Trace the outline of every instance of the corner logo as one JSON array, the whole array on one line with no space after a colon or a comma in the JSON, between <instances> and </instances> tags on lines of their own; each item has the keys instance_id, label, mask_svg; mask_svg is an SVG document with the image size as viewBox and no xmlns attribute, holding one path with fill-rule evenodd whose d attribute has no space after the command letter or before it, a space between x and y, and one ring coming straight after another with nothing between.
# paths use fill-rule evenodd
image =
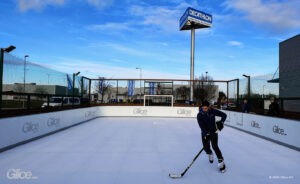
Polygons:
<instances>
[{"instance_id":1,"label":"corner logo","mask_svg":"<svg viewBox=\"0 0 300 184\"><path fill-rule=\"evenodd\" d=\"M143 116L147 115L147 110L145 109L140 108L136 108L133 110L133 114L142 115Z\"/></svg>"},{"instance_id":2,"label":"corner logo","mask_svg":"<svg viewBox=\"0 0 300 184\"><path fill-rule=\"evenodd\" d=\"M23 171L20 169L9 169L6 174L7 178L11 180L23 180L38 179L38 177L34 176L33 175L31 171Z\"/></svg>"},{"instance_id":3,"label":"corner logo","mask_svg":"<svg viewBox=\"0 0 300 184\"><path fill-rule=\"evenodd\" d=\"M278 134L286 136L288 134L286 134L284 129L279 127L278 125L274 125L273 128L273 132Z\"/></svg>"}]
</instances>

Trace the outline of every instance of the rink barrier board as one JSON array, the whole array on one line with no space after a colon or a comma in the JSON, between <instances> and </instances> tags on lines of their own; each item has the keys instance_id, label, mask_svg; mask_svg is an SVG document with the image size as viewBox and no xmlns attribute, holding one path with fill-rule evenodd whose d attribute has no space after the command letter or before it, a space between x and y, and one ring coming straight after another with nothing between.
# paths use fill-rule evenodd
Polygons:
<instances>
[{"instance_id":1,"label":"rink barrier board","mask_svg":"<svg viewBox=\"0 0 300 184\"><path fill-rule=\"evenodd\" d=\"M63 111L48 113L0 119L1 128L0 129L0 152L10 149L17 146L69 128L99 117L140 117L189 118L196 118L198 111L198 107L159 107L127 106L100 106L98 107L93 107ZM224 111L228 117L225 124L229 126L257 136L300 151L300 140L297 134L300 130L300 121L283 119L257 115L228 111Z\"/></svg>"},{"instance_id":2,"label":"rink barrier board","mask_svg":"<svg viewBox=\"0 0 300 184\"><path fill-rule=\"evenodd\" d=\"M222 111L227 114L227 118L224 124L234 128L252 134L265 139L288 147L296 150L300 151L300 141L299 137L300 127L300 121L294 120L290 120L286 119L260 115L230 111Z\"/></svg>"},{"instance_id":3,"label":"rink barrier board","mask_svg":"<svg viewBox=\"0 0 300 184\"><path fill-rule=\"evenodd\" d=\"M7 118L0 119L0 152L2 152L15 147L29 142L55 133L89 121L98 117L97 115L98 111L98 107L90 107L92 108L87 108L55 112L40 114Z\"/></svg>"}]
</instances>

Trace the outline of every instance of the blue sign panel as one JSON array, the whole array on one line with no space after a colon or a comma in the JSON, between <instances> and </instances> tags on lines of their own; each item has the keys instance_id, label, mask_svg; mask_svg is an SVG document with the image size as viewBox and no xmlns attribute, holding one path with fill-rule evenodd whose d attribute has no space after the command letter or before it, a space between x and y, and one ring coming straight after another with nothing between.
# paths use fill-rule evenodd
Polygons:
<instances>
[{"instance_id":1,"label":"blue sign panel","mask_svg":"<svg viewBox=\"0 0 300 184\"><path fill-rule=\"evenodd\" d=\"M69 91L73 89L72 81L68 74L67 75L67 79L68 89Z\"/></svg>"},{"instance_id":2,"label":"blue sign panel","mask_svg":"<svg viewBox=\"0 0 300 184\"><path fill-rule=\"evenodd\" d=\"M149 88L149 94L152 95L154 95L155 89L155 83L154 82L150 82L149 85L150 90Z\"/></svg>"},{"instance_id":3,"label":"blue sign panel","mask_svg":"<svg viewBox=\"0 0 300 184\"><path fill-rule=\"evenodd\" d=\"M199 28L203 28L210 27L212 23L212 15L208 14L203 12L189 7L185 12L182 17L181 17L179 22L180 30L188 30L192 28L196 28L195 29Z\"/></svg>"},{"instance_id":4,"label":"blue sign panel","mask_svg":"<svg viewBox=\"0 0 300 184\"><path fill-rule=\"evenodd\" d=\"M133 80L129 80L128 83L128 96L130 97L134 95L135 81Z\"/></svg>"}]
</instances>

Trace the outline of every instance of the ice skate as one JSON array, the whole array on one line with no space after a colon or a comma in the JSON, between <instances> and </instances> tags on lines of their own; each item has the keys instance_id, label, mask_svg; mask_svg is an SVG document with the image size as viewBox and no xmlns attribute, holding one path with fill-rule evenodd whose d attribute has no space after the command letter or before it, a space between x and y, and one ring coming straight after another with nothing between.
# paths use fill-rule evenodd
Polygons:
<instances>
[{"instance_id":1,"label":"ice skate","mask_svg":"<svg viewBox=\"0 0 300 184\"><path fill-rule=\"evenodd\" d=\"M214 159L213 153L209 154L208 155L210 164L211 163L213 163Z\"/></svg>"},{"instance_id":2,"label":"ice skate","mask_svg":"<svg viewBox=\"0 0 300 184\"><path fill-rule=\"evenodd\" d=\"M219 164L218 162L218 167L220 171L220 172L224 173L226 171L226 167L224 161L222 160L218 160Z\"/></svg>"}]
</instances>

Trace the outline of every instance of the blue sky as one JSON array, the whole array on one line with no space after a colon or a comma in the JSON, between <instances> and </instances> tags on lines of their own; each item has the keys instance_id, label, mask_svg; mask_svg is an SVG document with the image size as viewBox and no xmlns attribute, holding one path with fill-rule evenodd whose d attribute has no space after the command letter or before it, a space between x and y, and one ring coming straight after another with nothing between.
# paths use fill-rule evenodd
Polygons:
<instances>
[{"instance_id":1,"label":"blue sky","mask_svg":"<svg viewBox=\"0 0 300 184\"><path fill-rule=\"evenodd\" d=\"M0 46L5 47L13 43L17 48L13 53L18 56L30 55L29 61L38 63L54 69L69 73L81 71L83 75L90 77L102 76L111 78L139 78L139 72L135 67L142 67L143 78L176 78L189 79L190 51L190 31L179 31L179 19L187 7L191 7L212 14L213 18L213 28L197 30L196 35L195 66L195 75L199 76L207 71L213 78L218 80L240 78L244 73L252 76L275 72L278 66L278 43L300 33L300 0L203 0L199 1L179 0L93 0L9 0L0 2L1 11L0 16Z\"/></svg>"}]
</instances>

